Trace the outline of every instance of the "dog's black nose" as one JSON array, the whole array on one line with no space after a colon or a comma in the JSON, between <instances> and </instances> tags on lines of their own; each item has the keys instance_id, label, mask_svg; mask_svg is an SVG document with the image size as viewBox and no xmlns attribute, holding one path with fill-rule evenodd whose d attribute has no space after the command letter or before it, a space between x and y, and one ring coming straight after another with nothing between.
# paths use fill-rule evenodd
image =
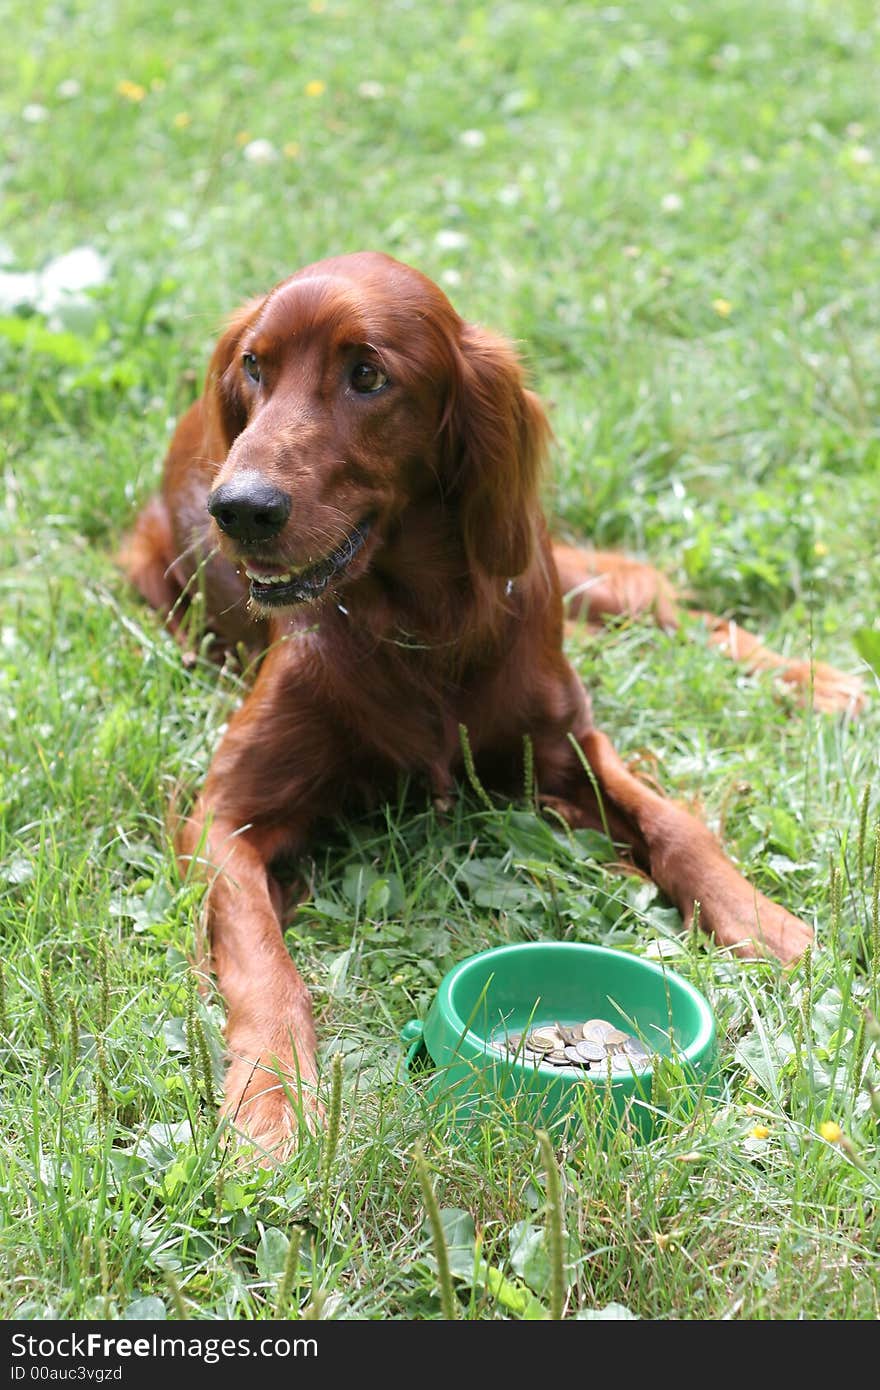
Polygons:
<instances>
[{"instance_id":1,"label":"dog's black nose","mask_svg":"<svg viewBox=\"0 0 880 1390\"><path fill-rule=\"evenodd\" d=\"M291 496L253 472L243 472L231 481L215 489L208 497L207 508L223 532L234 539L244 542L271 540L281 531L291 511Z\"/></svg>"}]
</instances>

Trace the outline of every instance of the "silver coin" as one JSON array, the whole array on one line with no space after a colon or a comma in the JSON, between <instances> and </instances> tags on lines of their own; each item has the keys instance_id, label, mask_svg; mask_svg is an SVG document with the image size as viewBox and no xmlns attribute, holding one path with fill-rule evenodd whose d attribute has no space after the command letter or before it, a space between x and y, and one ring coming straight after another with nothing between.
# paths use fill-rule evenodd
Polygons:
<instances>
[{"instance_id":1,"label":"silver coin","mask_svg":"<svg viewBox=\"0 0 880 1390\"><path fill-rule=\"evenodd\" d=\"M614 1054L610 1057L611 1069L614 1074L630 1074L634 1069L634 1062L624 1052Z\"/></svg>"},{"instance_id":2,"label":"silver coin","mask_svg":"<svg viewBox=\"0 0 880 1390\"><path fill-rule=\"evenodd\" d=\"M586 1021L582 1026L583 1039L591 1042L604 1043L608 1033L616 1031L613 1025L606 1020L598 1018L594 1018Z\"/></svg>"},{"instance_id":3,"label":"silver coin","mask_svg":"<svg viewBox=\"0 0 880 1390\"><path fill-rule=\"evenodd\" d=\"M627 1038L625 1046L625 1053L635 1062L643 1061L647 1063L650 1059L651 1054L648 1048L636 1037L631 1036Z\"/></svg>"},{"instance_id":4,"label":"silver coin","mask_svg":"<svg viewBox=\"0 0 880 1390\"><path fill-rule=\"evenodd\" d=\"M581 1056L579 1049L584 1044L568 1045L564 1048L565 1055L569 1062L578 1067L583 1066L584 1060Z\"/></svg>"},{"instance_id":5,"label":"silver coin","mask_svg":"<svg viewBox=\"0 0 880 1390\"><path fill-rule=\"evenodd\" d=\"M627 1042L631 1035L617 1028L612 1027L605 1035L605 1040L606 1046L621 1047Z\"/></svg>"},{"instance_id":6,"label":"silver coin","mask_svg":"<svg viewBox=\"0 0 880 1390\"><path fill-rule=\"evenodd\" d=\"M576 1044L575 1051L582 1062L593 1063L598 1063L603 1061L606 1055L605 1047L600 1043L584 1039Z\"/></svg>"}]
</instances>

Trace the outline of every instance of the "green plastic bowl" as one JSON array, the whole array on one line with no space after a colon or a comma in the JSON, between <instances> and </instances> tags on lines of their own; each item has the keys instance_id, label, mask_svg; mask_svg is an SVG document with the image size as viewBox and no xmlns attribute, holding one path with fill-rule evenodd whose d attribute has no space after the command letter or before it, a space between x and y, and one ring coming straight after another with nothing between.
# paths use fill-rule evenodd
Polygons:
<instances>
[{"instance_id":1,"label":"green plastic bowl","mask_svg":"<svg viewBox=\"0 0 880 1390\"><path fill-rule=\"evenodd\" d=\"M414 1020L403 1029L409 1075L424 1074L427 1098L453 1110L454 1123L463 1125L490 1113L501 1097L513 1117L549 1123L566 1111L577 1111L584 1087L601 1088L600 1105L583 1109L582 1114L600 1114L609 1130L628 1120L644 1139L651 1138L658 1109L657 1095L692 1104L698 1095L716 1089L717 1044L715 1020L709 1004L700 992L669 968L618 950L575 943L537 942L500 947L466 958L444 977L424 1024ZM612 1075L570 1067L557 1068L510 1055L495 1044L506 1035L552 1021L570 1024L600 1016L640 1038L656 1057L647 1071Z\"/></svg>"}]
</instances>

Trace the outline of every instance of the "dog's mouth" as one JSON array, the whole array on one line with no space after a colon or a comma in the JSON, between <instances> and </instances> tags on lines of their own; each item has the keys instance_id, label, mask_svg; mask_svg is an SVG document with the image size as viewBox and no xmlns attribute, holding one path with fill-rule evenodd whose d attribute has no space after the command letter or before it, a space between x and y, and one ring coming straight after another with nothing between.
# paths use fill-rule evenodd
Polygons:
<instances>
[{"instance_id":1,"label":"dog's mouth","mask_svg":"<svg viewBox=\"0 0 880 1390\"><path fill-rule=\"evenodd\" d=\"M319 598L336 578L344 574L364 546L372 525L372 518L367 518L359 523L333 551L319 561L303 567L287 567L250 557L245 563L245 572L249 581L251 598L261 607L282 607L313 601Z\"/></svg>"}]
</instances>

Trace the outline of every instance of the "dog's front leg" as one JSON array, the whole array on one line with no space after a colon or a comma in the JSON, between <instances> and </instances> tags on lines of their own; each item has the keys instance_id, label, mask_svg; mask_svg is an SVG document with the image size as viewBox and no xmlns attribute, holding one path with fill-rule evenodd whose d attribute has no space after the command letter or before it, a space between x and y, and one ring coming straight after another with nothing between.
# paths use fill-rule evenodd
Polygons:
<instances>
[{"instance_id":1,"label":"dog's front leg","mask_svg":"<svg viewBox=\"0 0 880 1390\"><path fill-rule=\"evenodd\" d=\"M184 827L180 843L182 863L207 879L206 913L213 969L228 1010L226 1035L230 1060L226 1081L223 1111L235 1128L246 1134L265 1155L280 1159L294 1147L300 1122L311 1125L320 1112L316 1094L316 1040L309 994L286 949L273 895L270 861L281 850L292 850L297 827L270 830L242 827L212 814L209 800L202 798Z\"/></svg>"}]
</instances>

